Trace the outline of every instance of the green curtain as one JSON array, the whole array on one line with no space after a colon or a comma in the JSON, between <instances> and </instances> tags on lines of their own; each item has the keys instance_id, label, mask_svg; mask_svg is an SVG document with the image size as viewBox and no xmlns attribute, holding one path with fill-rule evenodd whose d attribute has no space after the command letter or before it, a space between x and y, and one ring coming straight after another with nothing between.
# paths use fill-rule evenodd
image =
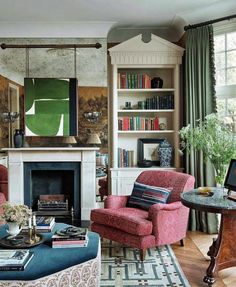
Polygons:
<instances>
[{"instance_id":1,"label":"green curtain","mask_svg":"<svg viewBox=\"0 0 236 287\"><path fill-rule=\"evenodd\" d=\"M214 52L213 27L210 25L188 30L186 33L186 47L185 70L185 96L186 108L185 123L195 127L198 119L204 119L205 116L216 111L215 84ZM202 153L192 151L186 158L186 172L193 175L196 181L196 187L203 186L212 186L215 184L214 177L214 173L211 164L204 164ZM200 230L209 233L217 233L218 229L218 220L216 214L201 212L191 209L189 225L190 230Z\"/></svg>"}]
</instances>

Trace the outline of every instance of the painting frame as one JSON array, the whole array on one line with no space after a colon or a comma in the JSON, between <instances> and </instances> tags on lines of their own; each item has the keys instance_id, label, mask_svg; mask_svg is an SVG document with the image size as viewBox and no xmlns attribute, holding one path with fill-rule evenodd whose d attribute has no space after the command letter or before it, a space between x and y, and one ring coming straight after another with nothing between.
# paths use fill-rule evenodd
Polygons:
<instances>
[{"instance_id":1,"label":"painting frame","mask_svg":"<svg viewBox=\"0 0 236 287\"><path fill-rule=\"evenodd\" d=\"M161 143L166 139L163 138L142 138L138 139L138 161L141 162L145 160L150 160L154 166L160 166L160 161L158 153L158 148Z\"/></svg>"}]
</instances>

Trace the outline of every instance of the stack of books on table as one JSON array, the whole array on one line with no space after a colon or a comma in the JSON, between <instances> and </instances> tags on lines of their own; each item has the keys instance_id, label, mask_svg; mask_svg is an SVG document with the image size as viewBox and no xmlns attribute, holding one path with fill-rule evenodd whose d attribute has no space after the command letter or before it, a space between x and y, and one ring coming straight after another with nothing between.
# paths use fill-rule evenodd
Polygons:
<instances>
[{"instance_id":1,"label":"stack of books on table","mask_svg":"<svg viewBox=\"0 0 236 287\"><path fill-rule=\"evenodd\" d=\"M36 219L36 230L39 232L51 232L55 224L55 218L53 217L47 217L41 216L37 216Z\"/></svg>"},{"instance_id":2,"label":"stack of books on table","mask_svg":"<svg viewBox=\"0 0 236 287\"><path fill-rule=\"evenodd\" d=\"M66 228L56 232L52 237L52 248L69 248L86 247L88 243L89 240L86 228L70 227L71 228Z\"/></svg>"},{"instance_id":3,"label":"stack of books on table","mask_svg":"<svg viewBox=\"0 0 236 287\"><path fill-rule=\"evenodd\" d=\"M0 271L24 271L30 261L34 255L33 252L30 251L25 249L23 250L20 249L16 250L0 250Z\"/></svg>"},{"instance_id":4,"label":"stack of books on table","mask_svg":"<svg viewBox=\"0 0 236 287\"><path fill-rule=\"evenodd\" d=\"M38 233L51 232L53 228L55 225L55 218L53 217L47 216L49 217L41 216L36 216L36 230ZM28 226L24 226L23 228L23 232L25 230L28 230Z\"/></svg>"}]
</instances>

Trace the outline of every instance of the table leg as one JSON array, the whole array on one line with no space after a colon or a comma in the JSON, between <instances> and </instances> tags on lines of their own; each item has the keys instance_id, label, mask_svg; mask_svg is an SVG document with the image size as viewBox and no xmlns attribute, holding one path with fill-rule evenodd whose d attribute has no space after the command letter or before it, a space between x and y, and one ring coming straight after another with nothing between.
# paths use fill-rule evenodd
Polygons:
<instances>
[{"instance_id":1,"label":"table leg","mask_svg":"<svg viewBox=\"0 0 236 287\"><path fill-rule=\"evenodd\" d=\"M212 286L216 280L215 277L218 271L229 267L236 266L236 250L235 246L236 232L236 215L226 214L222 214L221 221L219 233L217 239L214 239L212 245L211 245L207 254L210 256L211 260L206 272L206 276L204 277L203 281L209 285L207 286Z\"/></svg>"}]
</instances>

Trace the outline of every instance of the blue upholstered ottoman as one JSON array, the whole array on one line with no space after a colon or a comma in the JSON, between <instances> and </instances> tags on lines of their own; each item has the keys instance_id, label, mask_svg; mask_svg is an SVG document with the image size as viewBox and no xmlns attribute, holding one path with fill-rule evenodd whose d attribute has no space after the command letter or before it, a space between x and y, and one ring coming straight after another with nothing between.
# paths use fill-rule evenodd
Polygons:
<instances>
[{"instance_id":1,"label":"blue upholstered ottoman","mask_svg":"<svg viewBox=\"0 0 236 287\"><path fill-rule=\"evenodd\" d=\"M51 247L51 239L52 233L44 233L45 239L46 239L44 243L30 249L34 252L34 256L28 265L25 271L0 271L0 287L7 286L15 286L13 287L22 286L26 287L31 286L44 286L42 287L51 286L55 287L64 286L83 286L99 286L101 265L100 242L99 235L93 232L88 232L89 240L88 247L72 248L61 248L57 249ZM7 235L6 226L2 226L0 229L0 239ZM53 231L64 228L69 225L57 223Z\"/></svg>"}]
</instances>

